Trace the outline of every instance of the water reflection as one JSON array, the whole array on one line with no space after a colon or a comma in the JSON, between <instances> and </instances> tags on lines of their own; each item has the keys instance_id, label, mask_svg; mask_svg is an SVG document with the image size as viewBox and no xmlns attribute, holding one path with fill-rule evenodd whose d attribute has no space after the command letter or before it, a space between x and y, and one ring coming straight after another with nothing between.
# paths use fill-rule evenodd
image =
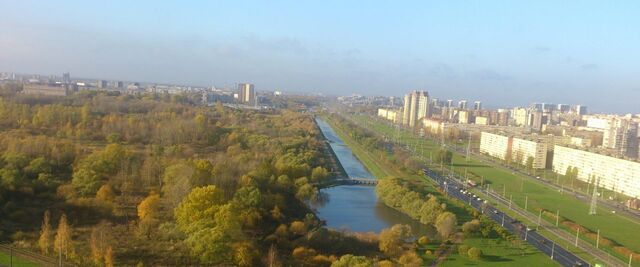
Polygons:
<instances>
[{"instance_id":1,"label":"water reflection","mask_svg":"<svg viewBox=\"0 0 640 267\"><path fill-rule=\"evenodd\" d=\"M395 224L409 224L416 235L426 235L432 237L435 232L417 221L379 202L373 186L356 186L351 185L322 189L320 199L311 203L320 218L326 221L328 228L345 229L358 232L374 232L379 233L382 229L387 228ZM333 149L349 177L374 178L357 159L352 152L335 133L328 124L320 119L316 119L317 123Z\"/></svg>"}]
</instances>

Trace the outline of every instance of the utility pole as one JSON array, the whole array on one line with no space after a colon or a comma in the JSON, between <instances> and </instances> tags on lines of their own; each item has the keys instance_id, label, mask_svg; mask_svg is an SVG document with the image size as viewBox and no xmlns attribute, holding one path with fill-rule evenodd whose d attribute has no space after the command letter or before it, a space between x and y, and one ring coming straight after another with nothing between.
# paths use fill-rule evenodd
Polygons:
<instances>
[{"instance_id":1,"label":"utility pole","mask_svg":"<svg viewBox=\"0 0 640 267\"><path fill-rule=\"evenodd\" d=\"M466 157L466 161L469 162L470 160L470 154L471 142L470 144L471 140L471 135L469 132L468 143Z\"/></svg>"},{"instance_id":2,"label":"utility pole","mask_svg":"<svg viewBox=\"0 0 640 267\"><path fill-rule=\"evenodd\" d=\"M512 207L512 195L510 195L509 202L509 208L511 211Z\"/></svg>"},{"instance_id":3,"label":"utility pole","mask_svg":"<svg viewBox=\"0 0 640 267\"><path fill-rule=\"evenodd\" d=\"M578 227L576 234L575 245L577 248L578 244L579 232L580 229Z\"/></svg>"},{"instance_id":4,"label":"utility pole","mask_svg":"<svg viewBox=\"0 0 640 267\"><path fill-rule=\"evenodd\" d=\"M557 210L556 217L556 227L558 227L559 221L559 210Z\"/></svg>"},{"instance_id":5,"label":"utility pole","mask_svg":"<svg viewBox=\"0 0 640 267\"><path fill-rule=\"evenodd\" d=\"M551 259L553 259L554 255L555 245L555 241L553 244L552 242L552 246Z\"/></svg>"},{"instance_id":6,"label":"utility pole","mask_svg":"<svg viewBox=\"0 0 640 267\"><path fill-rule=\"evenodd\" d=\"M528 196L525 196L525 212L527 210L528 204Z\"/></svg>"},{"instance_id":7,"label":"utility pole","mask_svg":"<svg viewBox=\"0 0 640 267\"><path fill-rule=\"evenodd\" d=\"M503 211L502 215L502 219L501 226L504 227L504 222L505 216Z\"/></svg>"},{"instance_id":8,"label":"utility pole","mask_svg":"<svg viewBox=\"0 0 640 267\"><path fill-rule=\"evenodd\" d=\"M537 226L536 229L537 230L539 229L541 222L541 217L542 209L540 209L539 213Z\"/></svg>"},{"instance_id":9,"label":"utility pole","mask_svg":"<svg viewBox=\"0 0 640 267\"><path fill-rule=\"evenodd\" d=\"M598 228L597 233L596 248L599 248L599 241L600 231Z\"/></svg>"},{"instance_id":10,"label":"utility pole","mask_svg":"<svg viewBox=\"0 0 640 267\"><path fill-rule=\"evenodd\" d=\"M589 215L595 215L597 211L597 188L598 180L595 181L594 189L592 195L591 202L590 206ZM595 177L594 179L596 179Z\"/></svg>"}]
</instances>

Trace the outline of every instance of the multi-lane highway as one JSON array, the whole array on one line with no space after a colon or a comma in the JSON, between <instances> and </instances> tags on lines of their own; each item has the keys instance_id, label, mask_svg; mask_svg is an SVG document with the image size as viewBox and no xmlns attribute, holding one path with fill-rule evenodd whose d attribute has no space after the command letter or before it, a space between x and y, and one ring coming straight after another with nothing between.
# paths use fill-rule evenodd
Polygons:
<instances>
[{"instance_id":1,"label":"multi-lane highway","mask_svg":"<svg viewBox=\"0 0 640 267\"><path fill-rule=\"evenodd\" d=\"M429 169L424 169L424 174L438 183L438 184L449 195L467 203L515 235L519 237L546 254L559 263L564 266L590 266L587 262L548 239L522 223L498 210L492 206L485 200L464 189L466 187L456 180L445 177Z\"/></svg>"}]
</instances>

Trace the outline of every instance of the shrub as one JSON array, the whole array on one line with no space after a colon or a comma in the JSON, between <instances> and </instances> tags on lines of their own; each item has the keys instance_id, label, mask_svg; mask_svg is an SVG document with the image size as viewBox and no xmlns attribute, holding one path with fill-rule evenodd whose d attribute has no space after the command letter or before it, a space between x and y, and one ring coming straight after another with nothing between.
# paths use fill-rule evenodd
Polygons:
<instances>
[{"instance_id":1,"label":"shrub","mask_svg":"<svg viewBox=\"0 0 640 267\"><path fill-rule=\"evenodd\" d=\"M458 253L461 255L467 255L467 254L469 250L469 246L465 245L461 245L459 246L458 247Z\"/></svg>"},{"instance_id":2,"label":"shrub","mask_svg":"<svg viewBox=\"0 0 640 267\"><path fill-rule=\"evenodd\" d=\"M468 253L469 258L471 258L473 260L478 260L482 256L482 252L479 248L473 247L469 249L467 253Z\"/></svg>"}]
</instances>

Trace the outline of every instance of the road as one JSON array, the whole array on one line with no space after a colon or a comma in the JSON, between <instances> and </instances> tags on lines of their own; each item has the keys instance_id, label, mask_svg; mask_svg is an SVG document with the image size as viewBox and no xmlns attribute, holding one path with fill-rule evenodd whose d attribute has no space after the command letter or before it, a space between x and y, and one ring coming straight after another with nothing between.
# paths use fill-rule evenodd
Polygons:
<instances>
[{"instance_id":1,"label":"road","mask_svg":"<svg viewBox=\"0 0 640 267\"><path fill-rule=\"evenodd\" d=\"M516 235L549 256L554 260L564 266L590 266L587 262L558 245L554 242L541 235L532 229L528 229L525 225L488 204L481 198L472 194L464 189L464 185L455 180L442 176L435 172L429 169L424 169L424 174L435 181L446 191L449 196L456 198L467 203L515 235Z\"/></svg>"}]
</instances>

